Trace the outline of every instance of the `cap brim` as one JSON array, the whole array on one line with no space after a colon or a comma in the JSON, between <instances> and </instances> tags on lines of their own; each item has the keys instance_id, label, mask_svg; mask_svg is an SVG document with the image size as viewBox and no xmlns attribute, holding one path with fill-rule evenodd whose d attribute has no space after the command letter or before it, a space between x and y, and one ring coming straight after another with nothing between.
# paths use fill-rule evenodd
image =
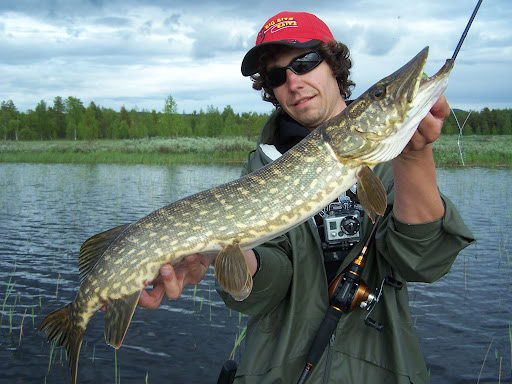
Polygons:
<instances>
[{"instance_id":1,"label":"cap brim","mask_svg":"<svg viewBox=\"0 0 512 384\"><path fill-rule=\"evenodd\" d=\"M254 47L248 51L243 60L241 67L241 71L244 76L249 76L253 75L258 72L259 66L259 58L261 54L263 49L267 46L272 45L283 45L296 48L311 48L316 46L322 42L321 40L311 40L303 43L295 42L296 43L286 40L282 40L280 41L273 41L262 43Z\"/></svg>"}]
</instances>

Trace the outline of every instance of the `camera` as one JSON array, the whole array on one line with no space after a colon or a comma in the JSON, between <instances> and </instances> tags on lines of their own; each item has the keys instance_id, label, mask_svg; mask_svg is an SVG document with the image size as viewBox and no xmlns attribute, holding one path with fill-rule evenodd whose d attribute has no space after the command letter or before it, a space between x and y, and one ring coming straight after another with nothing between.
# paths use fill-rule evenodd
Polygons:
<instances>
[{"instance_id":1,"label":"camera","mask_svg":"<svg viewBox=\"0 0 512 384\"><path fill-rule=\"evenodd\" d=\"M333 204L327 214L323 217L324 225L325 240L328 245L333 246L338 245L342 248L347 248L351 246L355 243L361 241L360 229L362 220L360 210L353 208L346 208L339 205Z\"/></svg>"},{"instance_id":2,"label":"camera","mask_svg":"<svg viewBox=\"0 0 512 384\"><path fill-rule=\"evenodd\" d=\"M322 210L319 214L321 219L318 224L321 229L320 233L324 239L322 243L322 248L326 251L348 250L356 243L361 240L361 227L363 211L356 194L356 187L355 185Z\"/></svg>"}]
</instances>

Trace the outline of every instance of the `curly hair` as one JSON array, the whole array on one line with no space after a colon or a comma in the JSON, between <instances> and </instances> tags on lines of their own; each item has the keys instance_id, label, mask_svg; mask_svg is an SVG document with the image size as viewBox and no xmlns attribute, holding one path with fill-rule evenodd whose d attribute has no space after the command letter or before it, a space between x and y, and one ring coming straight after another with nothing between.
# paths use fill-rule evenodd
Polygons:
<instances>
[{"instance_id":1,"label":"curly hair","mask_svg":"<svg viewBox=\"0 0 512 384\"><path fill-rule=\"evenodd\" d=\"M351 64L349 48L345 44L335 41L327 43L322 42L314 48L322 57L330 67L337 81L341 96L346 100L350 98L351 94L351 90L356 84L349 79ZM252 87L256 90L261 91L263 101L271 102L274 106L278 107L279 103L274 94L272 88L267 86L262 76L265 72L269 61L275 58L278 53L282 53L284 49L293 49L282 45L269 45L262 53L259 59L259 69L257 74L250 76L253 82Z\"/></svg>"}]
</instances>

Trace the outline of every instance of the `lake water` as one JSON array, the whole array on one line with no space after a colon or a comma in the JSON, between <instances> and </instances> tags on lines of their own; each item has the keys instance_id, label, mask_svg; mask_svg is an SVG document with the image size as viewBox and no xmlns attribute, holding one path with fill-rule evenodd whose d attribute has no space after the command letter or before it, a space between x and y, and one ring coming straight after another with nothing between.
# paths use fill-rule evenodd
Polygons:
<instances>
[{"instance_id":1,"label":"lake water","mask_svg":"<svg viewBox=\"0 0 512 384\"><path fill-rule=\"evenodd\" d=\"M0 383L70 383L68 364L62 348L53 349L36 330L44 316L74 299L78 288L77 253L82 242L92 235L123 223L131 222L177 199L239 177L239 167L213 165L164 167L155 166L0 164L0 341ZM481 371L480 383L511 383L512 323L512 264L511 255L512 219L511 206L512 170L464 169L438 170L439 186L458 206L468 225L479 241L461 253L449 274L433 284L410 284L411 310L433 383L476 383ZM215 383L222 363L231 355L238 334L245 325L245 319L225 308L214 289L212 269L198 288L188 287L179 300L167 301L156 311L137 309L121 349L116 352L104 342L103 314L94 316L85 334L80 357L78 378L80 383L112 383L116 382L131 383Z\"/></svg>"}]
</instances>

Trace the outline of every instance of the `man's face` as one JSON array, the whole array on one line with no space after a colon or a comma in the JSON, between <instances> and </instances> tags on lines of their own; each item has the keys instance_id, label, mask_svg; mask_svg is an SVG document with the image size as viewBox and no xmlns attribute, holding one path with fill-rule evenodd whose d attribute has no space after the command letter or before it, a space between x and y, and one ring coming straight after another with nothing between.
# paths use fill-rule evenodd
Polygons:
<instances>
[{"instance_id":1,"label":"man's face","mask_svg":"<svg viewBox=\"0 0 512 384\"><path fill-rule=\"evenodd\" d=\"M282 85L273 89L274 94L280 105L289 116L308 129L313 130L321 124L340 113L347 106L341 96L336 79L327 63L324 61L311 71L301 75L297 75L287 68L287 81ZM269 62L267 70L277 67L285 67L296 57L311 50L303 49L292 49L279 54L274 61Z\"/></svg>"}]
</instances>

